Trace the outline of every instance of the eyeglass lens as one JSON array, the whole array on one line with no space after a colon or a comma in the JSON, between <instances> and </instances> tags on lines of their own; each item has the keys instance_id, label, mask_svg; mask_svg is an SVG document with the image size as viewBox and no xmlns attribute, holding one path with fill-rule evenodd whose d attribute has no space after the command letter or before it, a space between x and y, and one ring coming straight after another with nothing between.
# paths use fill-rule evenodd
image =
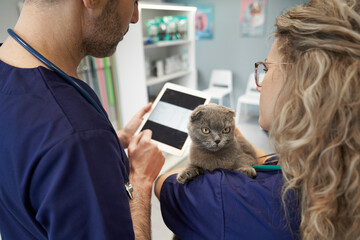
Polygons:
<instances>
[{"instance_id":1,"label":"eyeglass lens","mask_svg":"<svg viewBox=\"0 0 360 240\"><path fill-rule=\"evenodd\" d=\"M267 70L266 66L262 63L260 63L259 65L258 63L256 74L256 81L257 85L261 85L262 82L264 78L265 74Z\"/></svg>"}]
</instances>

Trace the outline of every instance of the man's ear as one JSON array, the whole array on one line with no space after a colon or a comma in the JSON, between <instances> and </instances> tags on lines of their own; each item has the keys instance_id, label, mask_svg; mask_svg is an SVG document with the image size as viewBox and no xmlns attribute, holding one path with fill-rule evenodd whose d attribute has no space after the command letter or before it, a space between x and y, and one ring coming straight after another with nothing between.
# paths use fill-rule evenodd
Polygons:
<instances>
[{"instance_id":1,"label":"man's ear","mask_svg":"<svg viewBox=\"0 0 360 240\"><path fill-rule=\"evenodd\" d=\"M105 2L102 0L83 0L83 3L86 8L88 8L92 9L97 7L103 3L101 2Z\"/></svg>"},{"instance_id":2,"label":"man's ear","mask_svg":"<svg viewBox=\"0 0 360 240\"><path fill-rule=\"evenodd\" d=\"M96 17L100 15L102 12L105 5L107 1L111 1L109 0L82 0L84 5L84 9L90 17L91 16Z\"/></svg>"}]
</instances>

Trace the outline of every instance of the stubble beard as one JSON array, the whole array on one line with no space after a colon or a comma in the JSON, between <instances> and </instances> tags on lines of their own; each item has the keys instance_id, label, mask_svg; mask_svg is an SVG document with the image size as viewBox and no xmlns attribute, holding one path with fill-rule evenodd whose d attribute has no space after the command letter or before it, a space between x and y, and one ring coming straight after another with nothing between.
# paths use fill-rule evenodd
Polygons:
<instances>
[{"instance_id":1,"label":"stubble beard","mask_svg":"<svg viewBox=\"0 0 360 240\"><path fill-rule=\"evenodd\" d=\"M116 1L109 1L105 7L101 15L95 19L92 19L89 25L89 29L90 29L84 38L83 42L83 46L84 56L88 55L100 58L110 56L114 53L119 42L122 40L128 29L122 34L122 25L119 14L116 11L117 4Z\"/></svg>"}]
</instances>

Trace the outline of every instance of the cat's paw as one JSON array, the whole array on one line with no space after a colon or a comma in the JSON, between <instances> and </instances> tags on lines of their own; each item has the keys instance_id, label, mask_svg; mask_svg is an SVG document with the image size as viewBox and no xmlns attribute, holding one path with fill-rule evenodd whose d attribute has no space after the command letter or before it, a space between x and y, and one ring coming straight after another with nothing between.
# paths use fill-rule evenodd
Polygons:
<instances>
[{"instance_id":1,"label":"cat's paw","mask_svg":"<svg viewBox=\"0 0 360 240\"><path fill-rule=\"evenodd\" d=\"M190 166L178 174L176 179L180 184L184 184L189 181L193 179L197 176L204 172L199 168L198 167Z\"/></svg>"},{"instance_id":2,"label":"cat's paw","mask_svg":"<svg viewBox=\"0 0 360 240\"><path fill-rule=\"evenodd\" d=\"M178 174L176 179L180 184L184 184L189 180L190 180L189 176L187 175L185 171L182 172Z\"/></svg>"},{"instance_id":3,"label":"cat's paw","mask_svg":"<svg viewBox=\"0 0 360 240\"><path fill-rule=\"evenodd\" d=\"M246 175L251 178L255 178L256 176L256 171L253 167L249 166L251 167L241 167L235 170L242 173Z\"/></svg>"}]
</instances>

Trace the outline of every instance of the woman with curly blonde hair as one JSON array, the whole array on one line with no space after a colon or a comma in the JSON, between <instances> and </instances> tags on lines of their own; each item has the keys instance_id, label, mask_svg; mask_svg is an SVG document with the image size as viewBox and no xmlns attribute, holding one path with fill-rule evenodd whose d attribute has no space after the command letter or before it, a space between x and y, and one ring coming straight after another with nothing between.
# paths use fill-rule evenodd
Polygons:
<instances>
[{"instance_id":1,"label":"woman with curly blonde hair","mask_svg":"<svg viewBox=\"0 0 360 240\"><path fill-rule=\"evenodd\" d=\"M358 0L314 0L307 4L295 7L285 14L277 18L275 35L276 39L265 62L256 62L255 67L257 89L261 93L259 123L263 129L268 130L277 152L277 161L274 156L265 161L266 166L256 166L257 178L251 179L240 173L219 169L211 173L207 172L184 185L177 184L174 172L163 175L156 184L157 195L160 199L164 221L171 230L182 239L280 239L349 240L360 239L360 93L360 4ZM266 72L264 78L260 78L262 69Z\"/></svg>"},{"instance_id":2,"label":"woman with curly blonde hair","mask_svg":"<svg viewBox=\"0 0 360 240\"><path fill-rule=\"evenodd\" d=\"M288 64L276 65L281 68L285 79L279 94L274 113L275 118L270 128L270 135L274 140L274 144L279 155L279 160L285 180L284 195L291 190L295 190L300 200L301 218L300 230L303 239L360 239L360 92L360 2L353 0L314 0L307 5L296 7L284 15L277 18L276 24L277 30L275 34L279 62ZM259 90L262 92L267 80L266 78ZM268 75L271 70L273 66L269 66Z\"/></svg>"}]
</instances>

